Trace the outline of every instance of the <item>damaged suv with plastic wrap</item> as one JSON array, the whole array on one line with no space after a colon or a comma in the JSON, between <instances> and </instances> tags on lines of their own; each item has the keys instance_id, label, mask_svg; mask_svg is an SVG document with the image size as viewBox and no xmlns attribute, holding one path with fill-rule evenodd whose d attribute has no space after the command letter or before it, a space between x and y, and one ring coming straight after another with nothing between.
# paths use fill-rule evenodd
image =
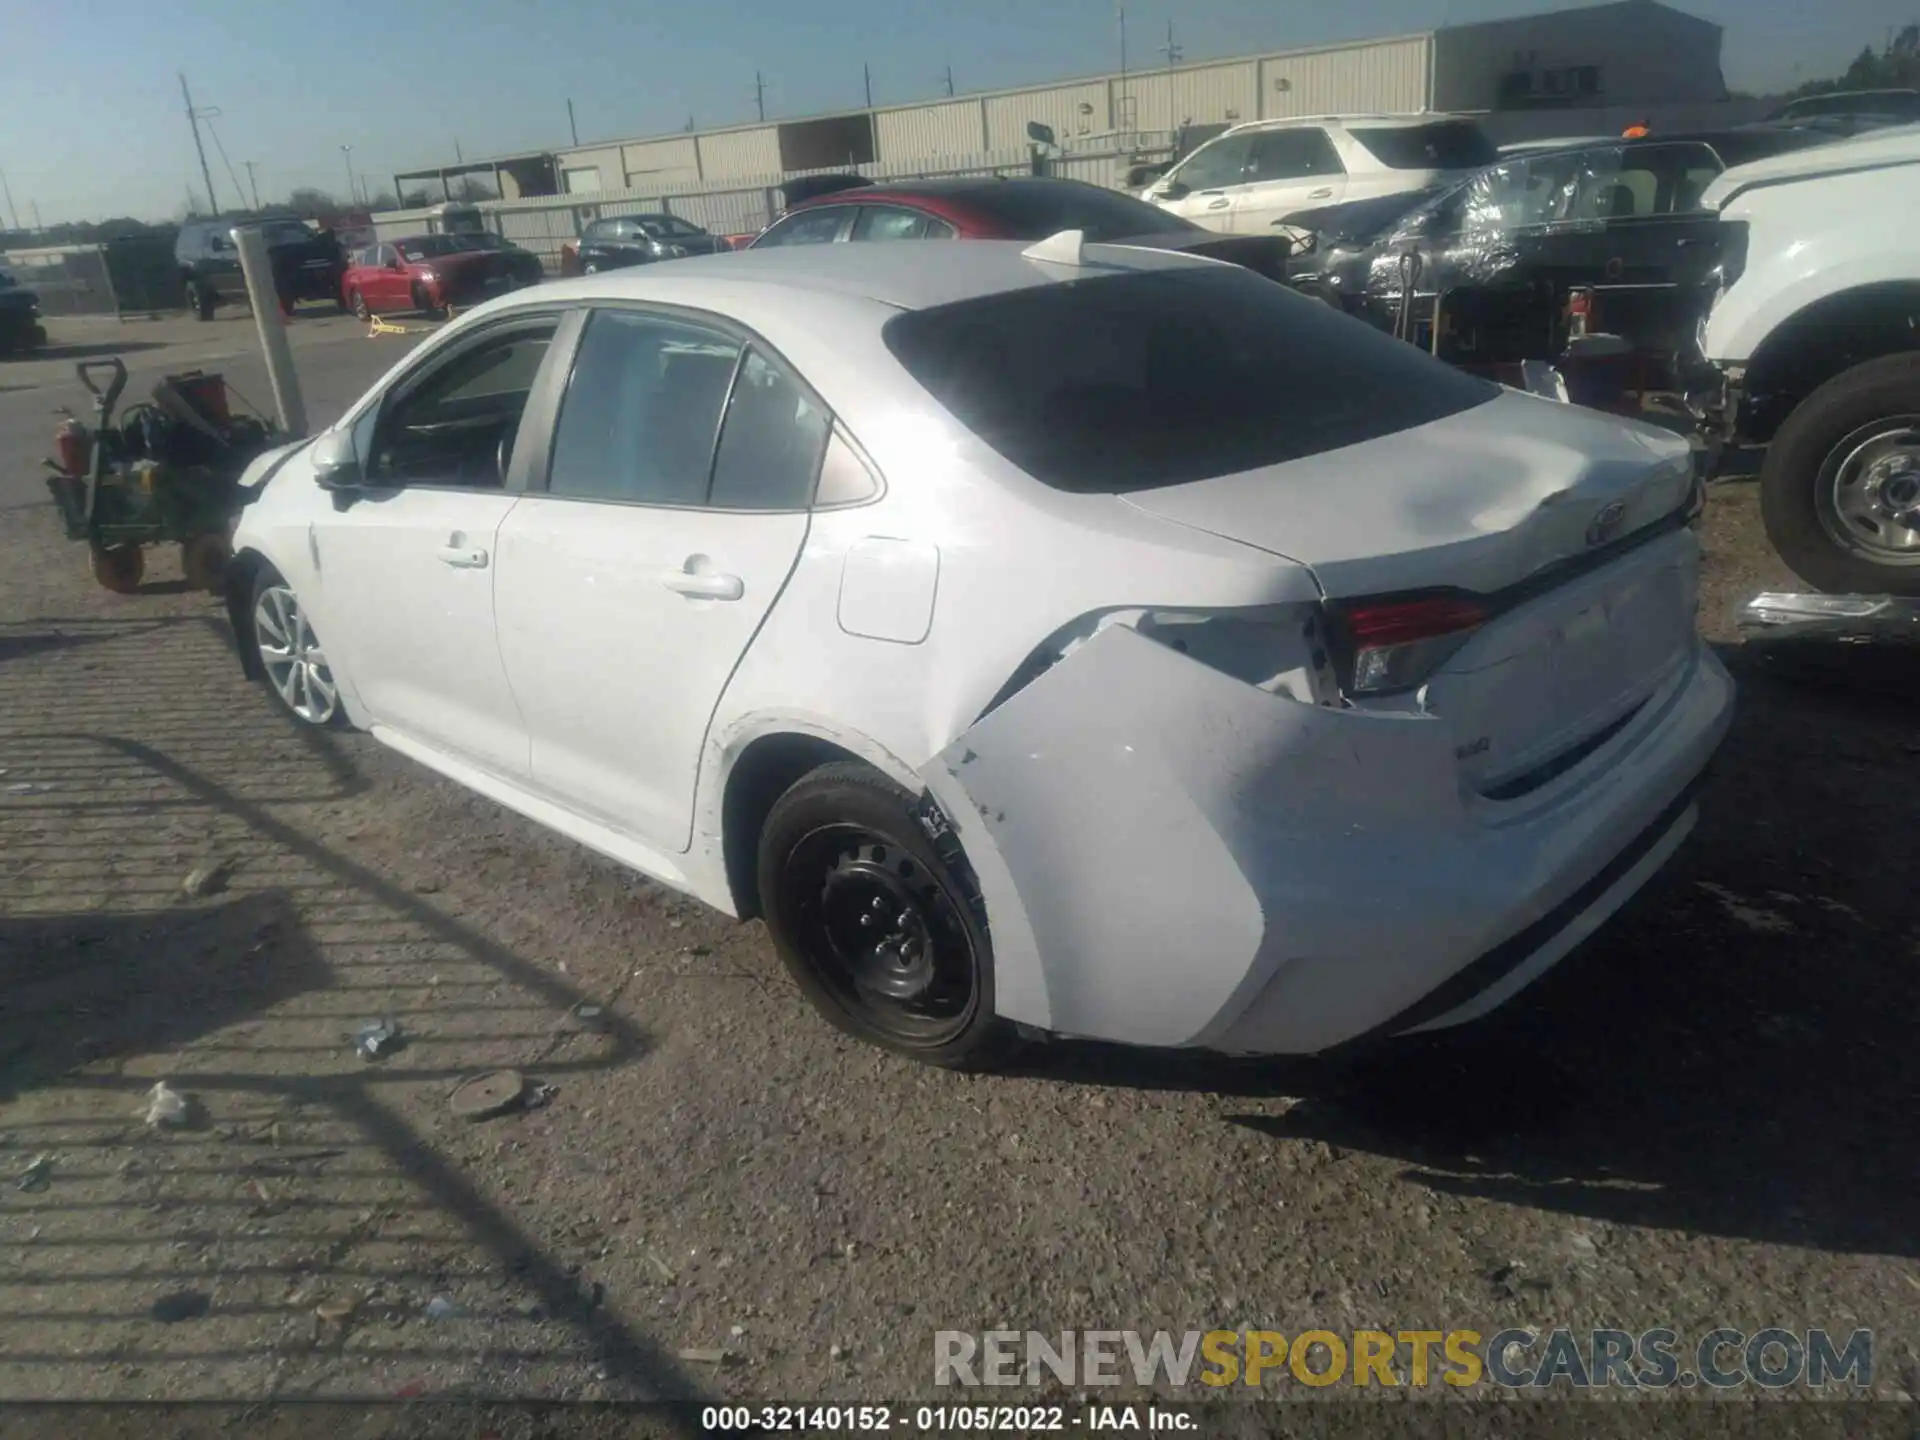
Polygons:
<instances>
[{"instance_id":1,"label":"damaged suv with plastic wrap","mask_svg":"<svg viewBox=\"0 0 1920 1440\"><path fill-rule=\"evenodd\" d=\"M1031 246L981 241L926 265L913 246L797 246L596 276L497 301L448 326L311 446L264 460L237 535L229 604L245 662L301 721L354 723L419 761L732 915L762 915L791 974L829 1019L856 1035L937 1064L985 1065L1040 1034L1247 1053L1304 1052L1455 1023L1496 1007L1590 935L1668 859L1692 825L1694 785L1728 726L1733 687L1695 631L1698 489L1683 440L1487 384L1238 267L1178 254L1087 244L1071 233Z\"/></svg>"}]
</instances>

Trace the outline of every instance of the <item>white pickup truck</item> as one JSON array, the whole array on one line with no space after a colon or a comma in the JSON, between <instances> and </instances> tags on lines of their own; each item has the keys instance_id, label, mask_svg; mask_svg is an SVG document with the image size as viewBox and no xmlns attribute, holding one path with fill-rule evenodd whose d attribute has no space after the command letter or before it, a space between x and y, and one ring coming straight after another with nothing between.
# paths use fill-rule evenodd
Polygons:
<instances>
[{"instance_id":1,"label":"white pickup truck","mask_svg":"<svg viewBox=\"0 0 1920 1440\"><path fill-rule=\"evenodd\" d=\"M1769 538L1790 567L1811 586L1827 592L1920 595L1920 126L1906 126L1730 169L1709 185L1701 203L1720 214L1725 231L1722 287L1700 329L1700 349L1722 377L1706 408L1723 442L1768 447L1761 475L1762 511Z\"/></svg>"}]
</instances>

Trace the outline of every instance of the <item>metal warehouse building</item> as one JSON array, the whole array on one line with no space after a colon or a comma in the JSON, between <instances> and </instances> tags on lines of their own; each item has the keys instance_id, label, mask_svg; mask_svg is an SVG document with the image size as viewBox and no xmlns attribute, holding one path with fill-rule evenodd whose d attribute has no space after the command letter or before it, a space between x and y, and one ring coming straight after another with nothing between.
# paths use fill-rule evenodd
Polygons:
<instances>
[{"instance_id":1,"label":"metal warehouse building","mask_svg":"<svg viewBox=\"0 0 1920 1440\"><path fill-rule=\"evenodd\" d=\"M1030 121L1047 125L1063 143L1297 115L1435 110L1479 112L1590 110L1718 102L1726 96L1720 68L1721 27L1651 0L1620 2L1378 40L1081 79L915 104L588 146L554 152L555 183L563 192L661 191L853 165L881 171L1025 149ZM399 178L413 183L442 174L436 170Z\"/></svg>"}]
</instances>

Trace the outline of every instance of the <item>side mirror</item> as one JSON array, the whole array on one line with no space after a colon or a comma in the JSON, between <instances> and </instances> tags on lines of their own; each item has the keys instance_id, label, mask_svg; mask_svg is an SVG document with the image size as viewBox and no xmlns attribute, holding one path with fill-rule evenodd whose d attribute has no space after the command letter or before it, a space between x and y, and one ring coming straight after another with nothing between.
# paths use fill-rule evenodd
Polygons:
<instances>
[{"instance_id":1,"label":"side mirror","mask_svg":"<svg viewBox=\"0 0 1920 1440\"><path fill-rule=\"evenodd\" d=\"M1180 199L1191 193L1190 187L1180 180L1170 180L1156 187L1152 193L1156 198L1172 200Z\"/></svg>"},{"instance_id":2,"label":"side mirror","mask_svg":"<svg viewBox=\"0 0 1920 1440\"><path fill-rule=\"evenodd\" d=\"M390 262L387 268L393 272L404 272L406 267L405 262L397 258Z\"/></svg>"},{"instance_id":3,"label":"side mirror","mask_svg":"<svg viewBox=\"0 0 1920 1440\"><path fill-rule=\"evenodd\" d=\"M355 491L365 487L365 477L354 449L351 434L342 430L333 430L323 434L314 442L310 460L317 485L322 489L335 492Z\"/></svg>"}]
</instances>

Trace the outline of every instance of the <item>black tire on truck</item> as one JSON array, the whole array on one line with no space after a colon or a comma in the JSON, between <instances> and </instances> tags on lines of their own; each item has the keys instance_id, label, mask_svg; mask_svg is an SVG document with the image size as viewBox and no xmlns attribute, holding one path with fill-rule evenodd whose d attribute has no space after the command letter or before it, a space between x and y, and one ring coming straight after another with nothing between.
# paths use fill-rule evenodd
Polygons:
<instances>
[{"instance_id":1,"label":"black tire on truck","mask_svg":"<svg viewBox=\"0 0 1920 1440\"><path fill-rule=\"evenodd\" d=\"M1800 579L1822 592L1920 595L1920 352L1902 352L1857 365L1820 386L1791 413L1771 441L1760 476L1762 516L1769 540Z\"/></svg>"}]
</instances>

